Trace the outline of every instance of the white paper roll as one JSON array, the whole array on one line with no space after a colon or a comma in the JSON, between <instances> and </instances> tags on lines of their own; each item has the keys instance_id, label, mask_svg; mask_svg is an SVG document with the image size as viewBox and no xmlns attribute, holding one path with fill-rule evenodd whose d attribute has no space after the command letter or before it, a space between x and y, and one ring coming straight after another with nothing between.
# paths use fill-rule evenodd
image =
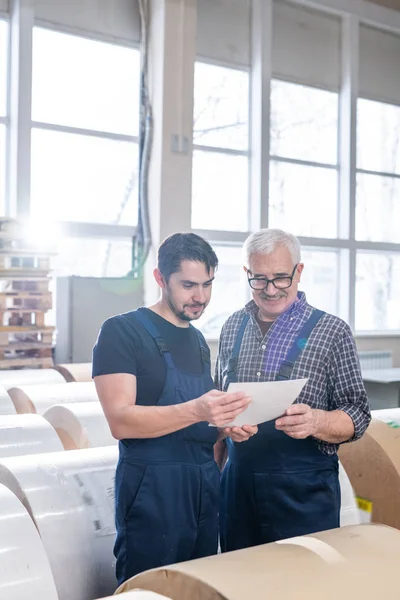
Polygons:
<instances>
[{"instance_id":1,"label":"white paper roll","mask_svg":"<svg viewBox=\"0 0 400 600\"><path fill-rule=\"evenodd\" d=\"M339 461L339 479L341 491L341 501L340 522L340 526L357 525L361 523L361 518L356 501L355 494L345 470L341 463Z\"/></svg>"},{"instance_id":2,"label":"white paper roll","mask_svg":"<svg viewBox=\"0 0 400 600\"><path fill-rule=\"evenodd\" d=\"M0 383L0 415L14 415L16 414L16 410L14 405L12 401L5 388Z\"/></svg>"},{"instance_id":3,"label":"white paper roll","mask_svg":"<svg viewBox=\"0 0 400 600\"><path fill-rule=\"evenodd\" d=\"M28 513L17 497L4 486L0 484L0 596L2 600L25 600L29 598L51 600L57 600L58 597L51 570L43 545L37 530Z\"/></svg>"},{"instance_id":4,"label":"white paper roll","mask_svg":"<svg viewBox=\"0 0 400 600\"><path fill-rule=\"evenodd\" d=\"M394 408L390 409L386 409L376 410L371 411L372 417L384 422L388 425L393 428L400 428L400 408Z\"/></svg>"},{"instance_id":5,"label":"white paper roll","mask_svg":"<svg viewBox=\"0 0 400 600\"><path fill-rule=\"evenodd\" d=\"M4 386L6 390L19 385L53 383L65 383L65 379L57 370L50 368L46 369L18 369L0 370L0 384Z\"/></svg>"},{"instance_id":6,"label":"white paper roll","mask_svg":"<svg viewBox=\"0 0 400 600\"><path fill-rule=\"evenodd\" d=\"M47 420L38 415L30 414L24 415L0 415L0 457L6 457L62 451L64 449L60 439L55 430Z\"/></svg>"},{"instance_id":7,"label":"white paper roll","mask_svg":"<svg viewBox=\"0 0 400 600\"><path fill-rule=\"evenodd\" d=\"M54 368L61 373L67 382L85 382L92 381L92 363L72 363L70 364L57 364Z\"/></svg>"},{"instance_id":8,"label":"white paper roll","mask_svg":"<svg viewBox=\"0 0 400 600\"><path fill-rule=\"evenodd\" d=\"M58 405L53 406L46 411L43 416L57 432L63 444L64 450L70 450L94 447L116 445L117 441L112 435L100 403L92 402Z\"/></svg>"},{"instance_id":9,"label":"white paper roll","mask_svg":"<svg viewBox=\"0 0 400 600\"><path fill-rule=\"evenodd\" d=\"M142 590L137 589L120 594L121 600L171 600L171 599L152 591ZM98 599L99 600L116 600L116 596L114 595L106 598Z\"/></svg>"},{"instance_id":10,"label":"white paper roll","mask_svg":"<svg viewBox=\"0 0 400 600\"><path fill-rule=\"evenodd\" d=\"M50 563L60 600L90 600L112 594L116 587L114 568L113 546L115 539L114 512L114 476L118 453L117 447L82 450L0 459L0 482L13 491L24 504L37 526Z\"/></svg>"},{"instance_id":11,"label":"white paper roll","mask_svg":"<svg viewBox=\"0 0 400 600\"><path fill-rule=\"evenodd\" d=\"M99 402L94 382L72 383L64 383L60 384L28 385L22 385L8 389L8 392L18 413L27 413L31 412L39 414L43 414L47 409L54 405L59 404L82 402Z\"/></svg>"}]
</instances>

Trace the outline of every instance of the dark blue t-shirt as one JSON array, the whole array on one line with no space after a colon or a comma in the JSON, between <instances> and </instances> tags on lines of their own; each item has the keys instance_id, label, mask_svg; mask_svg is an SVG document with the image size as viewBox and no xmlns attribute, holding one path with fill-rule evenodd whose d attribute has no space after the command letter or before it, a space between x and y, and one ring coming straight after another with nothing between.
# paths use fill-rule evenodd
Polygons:
<instances>
[{"instance_id":1,"label":"dark blue t-shirt","mask_svg":"<svg viewBox=\"0 0 400 600\"><path fill-rule=\"evenodd\" d=\"M136 403L142 405L155 405L162 394L165 382L167 370L165 361L152 337L135 317L135 311L122 314L112 317L103 323L93 350L93 364L92 373L93 377L106 374L127 373L135 375L137 379L137 394ZM175 366L186 373L201 374L203 370L203 366L197 330L193 327L177 327L147 308L141 308L157 328L171 354Z\"/></svg>"}]
</instances>

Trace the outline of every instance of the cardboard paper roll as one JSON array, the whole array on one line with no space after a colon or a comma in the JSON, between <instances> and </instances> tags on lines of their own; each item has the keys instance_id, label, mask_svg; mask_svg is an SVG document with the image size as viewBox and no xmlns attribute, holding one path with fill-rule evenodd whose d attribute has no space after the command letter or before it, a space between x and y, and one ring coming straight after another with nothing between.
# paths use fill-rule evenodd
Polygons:
<instances>
[{"instance_id":1,"label":"cardboard paper roll","mask_svg":"<svg viewBox=\"0 0 400 600\"><path fill-rule=\"evenodd\" d=\"M0 597L4 600L27 600L27 598L42 598L48 600L57 600L57 594L50 566L38 532L25 508L14 494L4 486L0 485Z\"/></svg>"},{"instance_id":2,"label":"cardboard paper roll","mask_svg":"<svg viewBox=\"0 0 400 600\"><path fill-rule=\"evenodd\" d=\"M12 401L5 388L0 383L0 415L15 415L16 413L15 407Z\"/></svg>"},{"instance_id":3,"label":"cardboard paper roll","mask_svg":"<svg viewBox=\"0 0 400 600\"><path fill-rule=\"evenodd\" d=\"M22 456L32 454L63 451L63 446L57 433L48 421L39 415L27 414L25 415L0 415L0 457Z\"/></svg>"},{"instance_id":4,"label":"cardboard paper roll","mask_svg":"<svg viewBox=\"0 0 400 600\"><path fill-rule=\"evenodd\" d=\"M115 539L114 512L114 476L118 453L117 447L91 449L0 459L0 482L12 491L24 505L37 527L47 554L60 600L90 600L112 594L116 587L114 568L113 546Z\"/></svg>"},{"instance_id":5,"label":"cardboard paper roll","mask_svg":"<svg viewBox=\"0 0 400 600\"><path fill-rule=\"evenodd\" d=\"M400 551L400 531L383 526L365 524L351 526L255 547L151 570L138 575L118 587L117 594L137 588L149 590L164 594L174 600L239 600L247 598L254 600L283 600L308 598L306 600L336 600L341 597L374 600L382 595L382 582L385 581L385 600L393 600L399 597L397 580L393 575L397 568Z\"/></svg>"},{"instance_id":6,"label":"cardboard paper roll","mask_svg":"<svg viewBox=\"0 0 400 600\"><path fill-rule=\"evenodd\" d=\"M54 367L64 377L67 382L85 382L92 381L92 363L73 363L71 364L59 364Z\"/></svg>"},{"instance_id":7,"label":"cardboard paper roll","mask_svg":"<svg viewBox=\"0 0 400 600\"><path fill-rule=\"evenodd\" d=\"M340 526L357 525L361 523L361 519L354 491L352 487L349 479L342 464L339 461L339 479L341 491L341 499Z\"/></svg>"},{"instance_id":8,"label":"cardboard paper roll","mask_svg":"<svg viewBox=\"0 0 400 600\"><path fill-rule=\"evenodd\" d=\"M29 385L51 383L65 383L65 380L59 372L52 368L44 369L18 369L0 370L0 383L7 391L10 387L14 387L20 385Z\"/></svg>"},{"instance_id":9,"label":"cardboard paper roll","mask_svg":"<svg viewBox=\"0 0 400 600\"><path fill-rule=\"evenodd\" d=\"M340 449L339 456L349 478L358 500L358 505L364 522L382 523L400 529L400 427L387 424L379 419L375 418L375 411L372 411L373 418L365 434L361 439L349 444L343 444Z\"/></svg>"},{"instance_id":10,"label":"cardboard paper roll","mask_svg":"<svg viewBox=\"0 0 400 600\"><path fill-rule=\"evenodd\" d=\"M8 392L15 406L17 413L33 413L42 414L53 405L60 404L80 402L98 402L98 396L93 382L75 383L64 383L63 384L33 385L23 385L16 387L10 388Z\"/></svg>"},{"instance_id":11,"label":"cardboard paper roll","mask_svg":"<svg viewBox=\"0 0 400 600\"><path fill-rule=\"evenodd\" d=\"M115 445L118 443L111 433L101 405L95 402L88 402L86 403L81 403L58 405L53 406L44 413L44 417L56 431L60 438L65 450L71 450L83 448L96 447Z\"/></svg>"}]
</instances>

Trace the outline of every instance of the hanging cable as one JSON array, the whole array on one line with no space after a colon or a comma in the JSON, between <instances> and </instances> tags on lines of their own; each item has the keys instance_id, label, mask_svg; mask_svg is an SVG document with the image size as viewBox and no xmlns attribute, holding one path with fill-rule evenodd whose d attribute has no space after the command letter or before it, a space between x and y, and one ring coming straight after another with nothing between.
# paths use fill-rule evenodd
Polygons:
<instances>
[{"instance_id":1,"label":"hanging cable","mask_svg":"<svg viewBox=\"0 0 400 600\"><path fill-rule=\"evenodd\" d=\"M148 61L149 25L148 0L139 0L139 6L141 26L141 60L140 83L140 115L139 138L139 165L138 188L138 222L136 235L133 241L132 252L132 274L136 277L140 277L151 247L151 236L150 221L148 199L148 178L152 141L153 126L152 109L149 98L148 81Z\"/></svg>"}]
</instances>

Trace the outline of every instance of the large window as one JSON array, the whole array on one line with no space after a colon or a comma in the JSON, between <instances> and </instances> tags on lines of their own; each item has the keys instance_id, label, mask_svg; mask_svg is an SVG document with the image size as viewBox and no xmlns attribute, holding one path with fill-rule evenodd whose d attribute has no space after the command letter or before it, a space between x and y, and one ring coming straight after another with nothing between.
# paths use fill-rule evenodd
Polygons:
<instances>
[{"instance_id":1,"label":"large window","mask_svg":"<svg viewBox=\"0 0 400 600\"><path fill-rule=\"evenodd\" d=\"M245 71L198 62L195 66L194 109L194 135L192 197L192 228L229 232L247 232L249 227L249 73ZM213 244L220 262L213 287L212 300L204 315L197 324L208 338L218 338L222 325L231 313L242 307L248 298L242 266L242 254L240 245L218 243L218 235Z\"/></svg>"},{"instance_id":2,"label":"large window","mask_svg":"<svg viewBox=\"0 0 400 600\"><path fill-rule=\"evenodd\" d=\"M195 68L194 107L193 195L192 200L192 227L198 229L233 231L246 231L248 227L248 168L249 146L248 124L249 102L249 76L248 72L197 62Z\"/></svg>"},{"instance_id":3,"label":"large window","mask_svg":"<svg viewBox=\"0 0 400 600\"><path fill-rule=\"evenodd\" d=\"M238 246L227 246L212 244L219 260L219 266L216 272L213 286L212 297L209 305L204 314L196 324L208 338L218 338L222 327L227 318L235 311L243 307L246 302L249 298L248 287L243 269L242 249Z\"/></svg>"},{"instance_id":4,"label":"large window","mask_svg":"<svg viewBox=\"0 0 400 600\"><path fill-rule=\"evenodd\" d=\"M137 155L137 145L124 141L118 141L79 134L66 133L55 130L47 130L34 128L32 132L32 215L46 214L48 218L58 221L73 221L114 224L119 225L123 224L130 225L134 224L137 216L137 203L135 191L127 194L126 190L132 173L136 173Z\"/></svg>"},{"instance_id":5,"label":"large window","mask_svg":"<svg viewBox=\"0 0 400 600\"><path fill-rule=\"evenodd\" d=\"M31 213L33 217L44 214L55 220L135 225L137 221L137 139L138 127L139 55L136 50L35 27L33 38L32 142Z\"/></svg>"},{"instance_id":6,"label":"large window","mask_svg":"<svg viewBox=\"0 0 400 600\"><path fill-rule=\"evenodd\" d=\"M290 231L297 235L332 238L337 236L338 229L337 216L337 140L338 118L338 94L327 91L273 79L271 83L271 140L270 151L271 157L269 203L269 223L271 227L279 227Z\"/></svg>"},{"instance_id":7,"label":"large window","mask_svg":"<svg viewBox=\"0 0 400 600\"><path fill-rule=\"evenodd\" d=\"M125 228L119 226L134 226L137 222L137 177L139 110L139 52L135 49L36 27L33 35L31 174L31 215L34 220L45 214L47 222L62 223L80 222L80 237L59 236L56 244L57 256L54 261L54 269L57 275L108 276L123 276L131 269L131 242ZM111 226L108 239L102 238L99 229L104 225ZM61 230L69 232L64 226Z\"/></svg>"},{"instance_id":8,"label":"large window","mask_svg":"<svg viewBox=\"0 0 400 600\"><path fill-rule=\"evenodd\" d=\"M400 330L400 253L375 252L359 251L357 255L356 304L356 311L355 326L357 330L371 331Z\"/></svg>"},{"instance_id":9,"label":"large window","mask_svg":"<svg viewBox=\"0 0 400 600\"><path fill-rule=\"evenodd\" d=\"M356 237L359 240L400 243L400 107L359 98L358 102L357 133L357 168Z\"/></svg>"},{"instance_id":10,"label":"large window","mask_svg":"<svg viewBox=\"0 0 400 600\"><path fill-rule=\"evenodd\" d=\"M94 238L90 239L80 238L64 237L57 246L58 253L53 262L53 267L59 276L69 275L72 273L79 276L94 277L115 277L127 275L131 267L131 244L130 240L120 239L111 240Z\"/></svg>"},{"instance_id":11,"label":"large window","mask_svg":"<svg viewBox=\"0 0 400 600\"><path fill-rule=\"evenodd\" d=\"M7 115L7 83L8 61L8 26L6 22L0 20L0 213L4 215L5 205L6 168L6 137Z\"/></svg>"},{"instance_id":12,"label":"large window","mask_svg":"<svg viewBox=\"0 0 400 600\"><path fill-rule=\"evenodd\" d=\"M301 278L301 282L298 288L306 292L307 301L312 305L333 314L337 314L339 303L339 294L343 294L339 281L340 251L338 250L314 248L302 248L302 261L305 265Z\"/></svg>"}]
</instances>

